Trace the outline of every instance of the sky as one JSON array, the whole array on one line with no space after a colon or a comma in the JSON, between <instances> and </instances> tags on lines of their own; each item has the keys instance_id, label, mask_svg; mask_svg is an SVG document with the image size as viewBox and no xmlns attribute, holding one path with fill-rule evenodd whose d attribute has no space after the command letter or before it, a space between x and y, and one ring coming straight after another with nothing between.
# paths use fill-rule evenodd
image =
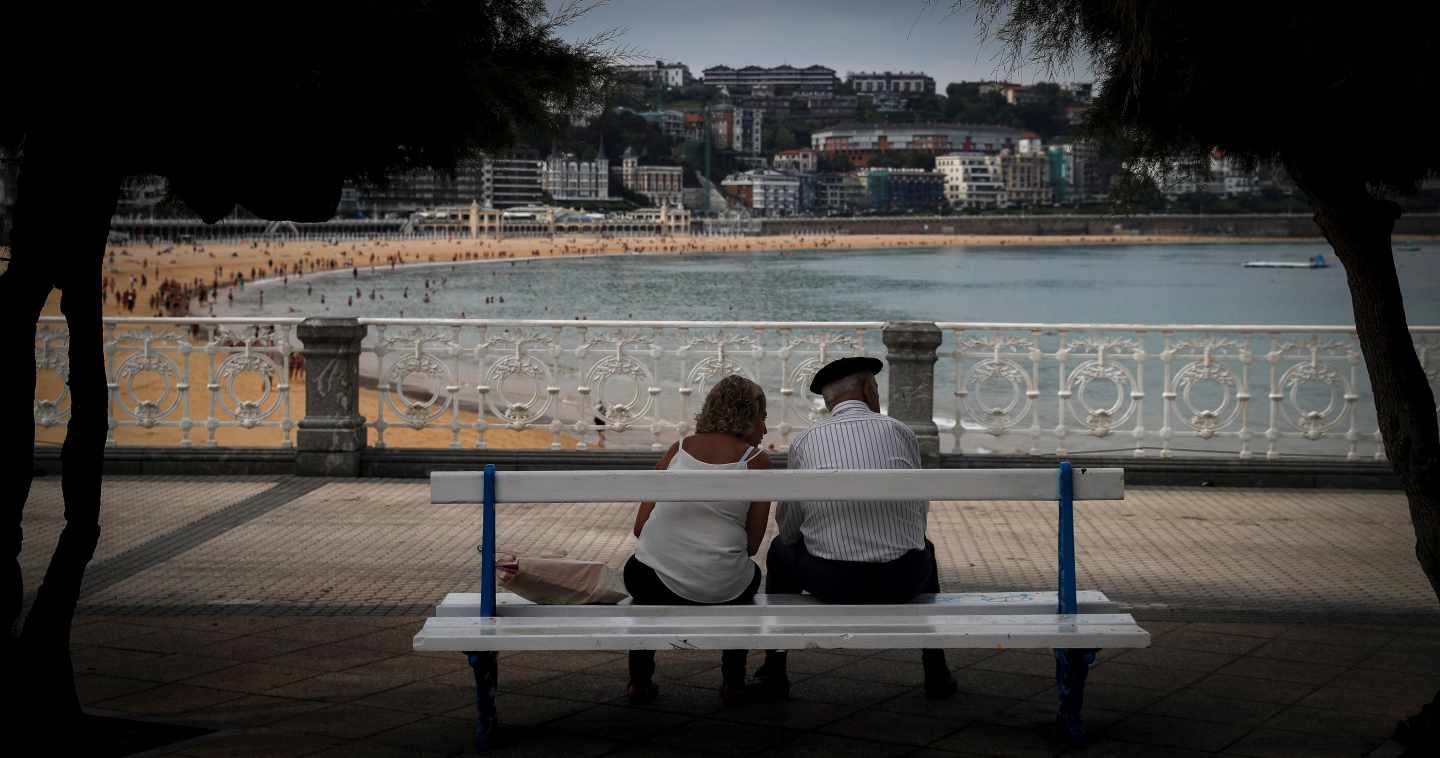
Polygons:
<instances>
[{"instance_id":1,"label":"sky","mask_svg":"<svg viewBox=\"0 0 1440 758\"><path fill-rule=\"evenodd\" d=\"M948 82L1002 79L1023 84L1041 80L1088 81L1093 78L1087 66L1047 76L1041 67L1031 66L1012 72L1005 70L999 43L981 44L977 33L974 6L968 2L956 13L948 0L688 0L609 0L560 33L563 37L576 41L611 29L619 32L618 45L637 54L639 64L657 59L686 63L698 79L704 68L715 65L823 65L835 69L842 80L847 71L919 70L934 77L941 93ZM546 0L552 9L566 0Z\"/></svg>"}]
</instances>

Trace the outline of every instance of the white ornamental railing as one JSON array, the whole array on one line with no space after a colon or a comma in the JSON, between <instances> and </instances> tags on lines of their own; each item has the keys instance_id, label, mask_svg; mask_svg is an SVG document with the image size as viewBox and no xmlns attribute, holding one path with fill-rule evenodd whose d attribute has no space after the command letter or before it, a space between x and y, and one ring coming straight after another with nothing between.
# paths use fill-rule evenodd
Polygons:
<instances>
[{"instance_id":1,"label":"white ornamental railing","mask_svg":"<svg viewBox=\"0 0 1440 758\"><path fill-rule=\"evenodd\" d=\"M948 406L952 422L944 425L951 438L945 448L972 453L1063 455L1072 452L1118 453L1167 457L1184 455L1341 457L1352 460L1385 458L1369 383L1358 341L1352 327L1300 326L1183 326L1046 324L939 323L945 335L937 368L937 413ZM1411 335L1433 388L1440 392L1440 327L1415 327Z\"/></svg>"},{"instance_id":2,"label":"white ornamental railing","mask_svg":"<svg viewBox=\"0 0 1440 758\"><path fill-rule=\"evenodd\" d=\"M1367 373L1352 327L939 323L943 336L934 370L934 417L943 453L1048 456L1076 453L1171 457L1384 459ZM826 414L807 384L821 364L854 353L885 357L882 322L753 322L525 321L359 319L367 330L359 354L359 414L365 416L371 446L482 448L499 444L553 448L660 449L689 431L710 386L724 374L741 373L767 388L769 445L778 450ZM297 318L110 318L103 325L112 445L290 446L303 409L304 371ZM63 319L45 318L34 341L39 376L33 409L39 444L57 444L69 415L67 337ZM1433 386L1440 394L1440 327L1415 327L1414 345ZM495 430L523 433L493 442ZM892 369L880 374L884 398Z\"/></svg>"},{"instance_id":3,"label":"white ornamental railing","mask_svg":"<svg viewBox=\"0 0 1440 758\"><path fill-rule=\"evenodd\" d=\"M716 380L728 374L742 374L768 389L768 444L781 448L824 413L806 387L816 371L831 359L858 354L883 354L880 338L883 322L784 322L515 321L360 319L369 329L360 357L361 376L375 378L379 394L378 413L370 422L373 445L385 447L388 429L447 429L450 447L485 447L487 429L541 430L551 448L625 447L658 450L691 430L706 393Z\"/></svg>"},{"instance_id":4,"label":"white ornamental railing","mask_svg":"<svg viewBox=\"0 0 1440 758\"><path fill-rule=\"evenodd\" d=\"M222 430L262 430L266 434L239 435L233 443L291 446L299 408L292 406L290 378L298 368L301 347L294 333L302 318L108 318L104 320L104 355L108 383L110 416L107 443L150 444L190 447L196 443L217 447ZM68 332L63 318L45 317L38 323L35 344L38 379L33 411L39 440L47 441L44 431L64 426L70 417Z\"/></svg>"}]
</instances>

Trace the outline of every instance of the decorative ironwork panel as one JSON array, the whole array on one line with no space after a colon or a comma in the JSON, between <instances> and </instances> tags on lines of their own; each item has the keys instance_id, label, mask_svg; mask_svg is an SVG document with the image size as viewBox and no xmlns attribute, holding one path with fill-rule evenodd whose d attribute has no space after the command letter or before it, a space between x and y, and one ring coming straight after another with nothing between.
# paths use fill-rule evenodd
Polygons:
<instances>
[{"instance_id":1,"label":"decorative ironwork panel","mask_svg":"<svg viewBox=\"0 0 1440 758\"><path fill-rule=\"evenodd\" d=\"M818 397L808 392L808 382L825 362L848 355L884 353L879 341L882 323L614 322L361 319L371 328L361 356L361 375L377 377L382 411L370 421L376 446L386 446L385 429L401 422L415 430L449 426L451 446L486 447L488 430L503 430L532 434L528 442L554 448L617 448L661 450L691 430L708 391L723 375L740 374L764 386L768 400L768 446L778 450L825 414Z\"/></svg>"},{"instance_id":2,"label":"decorative ironwork panel","mask_svg":"<svg viewBox=\"0 0 1440 758\"><path fill-rule=\"evenodd\" d=\"M219 446L218 432L223 429L273 429L277 433L246 439L245 444L291 446L295 424L290 395L290 376L301 369L293 331L299 319L152 318L105 318L103 348L108 381L110 416L107 445L128 444L193 446L197 441L206 446ZM34 407L35 424L40 428L62 426L69 417L68 372L68 335L63 318L45 317L36 330L36 360L39 376Z\"/></svg>"},{"instance_id":3,"label":"decorative ironwork panel","mask_svg":"<svg viewBox=\"0 0 1440 758\"><path fill-rule=\"evenodd\" d=\"M937 397L953 394L949 417L937 416L946 452L1019 455L1114 454L1137 456L1330 457L1354 460L1385 458L1362 354L1352 327L940 323L947 336L937 367ZM1432 385L1440 388L1440 327L1415 327L1415 345Z\"/></svg>"}]
</instances>

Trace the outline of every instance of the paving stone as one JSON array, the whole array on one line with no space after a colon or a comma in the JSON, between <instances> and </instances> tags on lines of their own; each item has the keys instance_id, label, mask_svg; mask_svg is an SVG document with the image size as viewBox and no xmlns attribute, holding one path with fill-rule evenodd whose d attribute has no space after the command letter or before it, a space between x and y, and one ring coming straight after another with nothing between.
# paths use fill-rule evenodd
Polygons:
<instances>
[{"instance_id":1,"label":"paving stone","mask_svg":"<svg viewBox=\"0 0 1440 758\"><path fill-rule=\"evenodd\" d=\"M474 687L459 687L435 680L414 683L379 692L356 701L358 705L408 711L429 715L437 715L452 711L474 701Z\"/></svg>"},{"instance_id":2,"label":"paving stone","mask_svg":"<svg viewBox=\"0 0 1440 758\"><path fill-rule=\"evenodd\" d=\"M1128 742L1148 745L1214 752L1223 749L1252 730L1249 726L1202 721L1186 718L1177 718L1148 714L1135 714L1127 717L1115 724L1108 732L1111 738Z\"/></svg>"},{"instance_id":3,"label":"paving stone","mask_svg":"<svg viewBox=\"0 0 1440 758\"><path fill-rule=\"evenodd\" d=\"M1427 675L1363 669L1353 669L1343 672L1328 683L1338 686L1349 688L1390 692L1398 694L1432 697L1436 690L1435 678Z\"/></svg>"},{"instance_id":4,"label":"paving stone","mask_svg":"<svg viewBox=\"0 0 1440 758\"><path fill-rule=\"evenodd\" d=\"M1152 639L1152 647L1160 649L1169 649L1174 648L1234 656L1243 655L1266 644L1266 639L1259 638L1200 632L1187 628L1156 639Z\"/></svg>"},{"instance_id":5,"label":"paving stone","mask_svg":"<svg viewBox=\"0 0 1440 758\"><path fill-rule=\"evenodd\" d=\"M404 750L409 753L426 752L444 755L455 755L474 751L474 722L464 722L446 718L428 717L393 728L368 737L365 743L381 745Z\"/></svg>"},{"instance_id":6,"label":"paving stone","mask_svg":"<svg viewBox=\"0 0 1440 758\"><path fill-rule=\"evenodd\" d=\"M312 669L257 663L242 663L231 667L200 675L184 680L185 684L242 692L252 694L262 694L287 684L315 676L316 672Z\"/></svg>"},{"instance_id":7,"label":"paving stone","mask_svg":"<svg viewBox=\"0 0 1440 758\"><path fill-rule=\"evenodd\" d=\"M107 644L125 649L148 651L170 654L175 653L185 653L195 655L205 655L217 644L240 636L226 632L209 630L178 629L162 633L152 628L149 633L141 636L129 637Z\"/></svg>"},{"instance_id":8,"label":"paving stone","mask_svg":"<svg viewBox=\"0 0 1440 758\"><path fill-rule=\"evenodd\" d=\"M306 649L313 646L312 642L279 639L255 636L245 636L219 642L207 648L203 653L208 656L243 661L260 661Z\"/></svg>"},{"instance_id":9,"label":"paving stone","mask_svg":"<svg viewBox=\"0 0 1440 758\"><path fill-rule=\"evenodd\" d=\"M1355 663L1356 668L1428 675L1440 679L1440 653L1391 650L1386 649L1372 654Z\"/></svg>"},{"instance_id":10,"label":"paving stone","mask_svg":"<svg viewBox=\"0 0 1440 758\"><path fill-rule=\"evenodd\" d=\"M650 710L631 709L608 705L601 705L547 722L546 728L577 735L611 739L618 737L635 740L649 738L691 720L689 716Z\"/></svg>"},{"instance_id":11,"label":"paving stone","mask_svg":"<svg viewBox=\"0 0 1440 758\"><path fill-rule=\"evenodd\" d=\"M659 683L660 695L653 701L644 705L630 706L623 693L607 702L615 705L680 713L698 716L713 714L725 707L717 690L704 688L693 687L673 682Z\"/></svg>"},{"instance_id":12,"label":"paving stone","mask_svg":"<svg viewBox=\"0 0 1440 758\"><path fill-rule=\"evenodd\" d=\"M237 665L237 661L186 654L167 655L146 653L147 657L143 659L120 657L118 662L102 664L106 672L118 676L162 682L176 682L200 675L225 669Z\"/></svg>"},{"instance_id":13,"label":"paving stone","mask_svg":"<svg viewBox=\"0 0 1440 758\"><path fill-rule=\"evenodd\" d=\"M156 634L159 630L153 627L139 624L105 621L74 627L71 632L71 643L77 645L96 645L119 646L115 644L141 637Z\"/></svg>"},{"instance_id":14,"label":"paving stone","mask_svg":"<svg viewBox=\"0 0 1440 758\"><path fill-rule=\"evenodd\" d=\"M544 697L577 700L594 703L609 701L625 692L628 679L616 676L600 676L581 673L570 673L550 678L533 685L518 688L516 691L526 694Z\"/></svg>"},{"instance_id":15,"label":"paving stone","mask_svg":"<svg viewBox=\"0 0 1440 758\"><path fill-rule=\"evenodd\" d=\"M1315 642L1323 644L1342 644L1349 647L1380 648L1392 642L1401 632L1393 627L1338 626L1326 624L1296 624L1288 626L1279 639Z\"/></svg>"},{"instance_id":16,"label":"paving stone","mask_svg":"<svg viewBox=\"0 0 1440 758\"><path fill-rule=\"evenodd\" d=\"M1095 708L1114 711L1133 712L1144 710L1148 706L1167 697L1167 691L1154 689L1104 683L1087 682L1084 695L1084 705L1086 709ZM1058 704L1058 693L1054 688L1030 698L1030 700L1046 704L1053 708Z\"/></svg>"},{"instance_id":17,"label":"paving stone","mask_svg":"<svg viewBox=\"0 0 1440 758\"><path fill-rule=\"evenodd\" d=\"M78 674L75 679L75 687L81 704L86 706L158 687L158 682L98 674Z\"/></svg>"},{"instance_id":18,"label":"paving stone","mask_svg":"<svg viewBox=\"0 0 1440 758\"><path fill-rule=\"evenodd\" d=\"M1055 676L1056 662L1054 656L1024 655L1011 651L990 656L974 664L971 668L980 670L995 671L1042 677L1051 677ZM957 672L957 678L962 675Z\"/></svg>"},{"instance_id":19,"label":"paving stone","mask_svg":"<svg viewBox=\"0 0 1440 758\"><path fill-rule=\"evenodd\" d=\"M1423 694L1352 688L1336 685L1328 685L1312 693L1299 701L1299 705L1313 708L1332 709L1348 713L1371 714L1398 719L1419 711L1422 706L1430 702L1431 698Z\"/></svg>"},{"instance_id":20,"label":"paving stone","mask_svg":"<svg viewBox=\"0 0 1440 758\"><path fill-rule=\"evenodd\" d=\"M1351 758L1368 754L1382 742L1353 737L1302 733L1262 728L1244 737L1225 751L1225 755L1246 756L1258 758Z\"/></svg>"},{"instance_id":21,"label":"paving stone","mask_svg":"<svg viewBox=\"0 0 1440 758\"><path fill-rule=\"evenodd\" d=\"M1166 667L1206 673L1213 672L1236 660L1236 656L1177 648L1143 648L1123 651L1110 660L1132 665L1155 667Z\"/></svg>"},{"instance_id":22,"label":"paving stone","mask_svg":"<svg viewBox=\"0 0 1440 758\"><path fill-rule=\"evenodd\" d=\"M1264 728L1324 735L1371 737L1382 740L1392 732L1395 724L1395 718L1384 715L1307 707L1302 704L1289 707L1264 723Z\"/></svg>"},{"instance_id":23,"label":"paving stone","mask_svg":"<svg viewBox=\"0 0 1440 758\"><path fill-rule=\"evenodd\" d=\"M501 662L498 668L498 689L502 692L519 691L536 684L556 679L567 675L556 671L533 669ZM473 690L475 686L474 673L467 663L466 667L434 678L433 680Z\"/></svg>"},{"instance_id":24,"label":"paving stone","mask_svg":"<svg viewBox=\"0 0 1440 758\"><path fill-rule=\"evenodd\" d=\"M1054 680L1053 676L1047 677L1013 674L970 668L956 673L955 678L961 692L976 695L989 695L1019 699L1028 698L1053 686Z\"/></svg>"},{"instance_id":25,"label":"paving stone","mask_svg":"<svg viewBox=\"0 0 1440 758\"><path fill-rule=\"evenodd\" d=\"M320 644L294 652L263 659L263 662L275 665L300 667L325 672L341 671L386 660L395 656L377 651L346 647L342 645Z\"/></svg>"},{"instance_id":26,"label":"paving stone","mask_svg":"<svg viewBox=\"0 0 1440 758\"><path fill-rule=\"evenodd\" d=\"M1371 655L1371 648L1344 646L1302 640L1284 639L1275 639L1250 652L1250 656L1302 662L1314 662L1339 666L1350 666Z\"/></svg>"},{"instance_id":27,"label":"paving stone","mask_svg":"<svg viewBox=\"0 0 1440 758\"><path fill-rule=\"evenodd\" d=\"M713 719L740 723L780 725L792 730L811 730L847 717L861 710L856 706L796 700L764 704L753 704L740 708L719 710L709 716Z\"/></svg>"},{"instance_id":28,"label":"paving stone","mask_svg":"<svg viewBox=\"0 0 1440 758\"><path fill-rule=\"evenodd\" d=\"M1317 689L1317 685L1284 682L1225 674L1213 674L1189 686L1187 690L1231 699L1282 704L1290 704L1296 702Z\"/></svg>"},{"instance_id":29,"label":"paving stone","mask_svg":"<svg viewBox=\"0 0 1440 758\"><path fill-rule=\"evenodd\" d=\"M371 621L346 618L326 618L322 619L297 619L293 624L256 633L261 636L285 640L292 640L317 644L339 642L372 635L384 629Z\"/></svg>"},{"instance_id":30,"label":"paving stone","mask_svg":"<svg viewBox=\"0 0 1440 758\"><path fill-rule=\"evenodd\" d=\"M791 684L791 699L860 706L868 706L900 695L908 691L911 687L884 683L841 678L828 675L819 675Z\"/></svg>"},{"instance_id":31,"label":"paving stone","mask_svg":"<svg viewBox=\"0 0 1440 758\"><path fill-rule=\"evenodd\" d=\"M1238 676L1244 676L1269 680L1317 685L1332 681L1343 672L1343 668L1316 662L1299 662L1262 658L1245 657L1220 669L1217 673Z\"/></svg>"},{"instance_id":32,"label":"paving stone","mask_svg":"<svg viewBox=\"0 0 1440 758\"><path fill-rule=\"evenodd\" d=\"M375 693L403 685L407 681L361 674L350 671L323 673L269 690L265 694L278 697L324 701L336 703L354 701Z\"/></svg>"},{"instance_id":33,"label":"paving stone","mask_svg":"<svg viewBox=\"0 0 1440 758\"><path fill-rule=\"evenodd\" d=\"M204 736L188 742L170 754L195 758L234 758L238 756L265 756L269 758L298 758L302 756L312 756L320 752L337 746L337 740L325 736L263 731L227 732Z\"/></svg>"},{"instance_id":34,"label":"paving stone","mask_svg":"<svg viewBox=\"0 0 1440 758\"><path fill-rule=\"evenodd\" d=\"M1129 664L1123 659L1099 664L1092 668L1087 681L1099 684L1112 684L1161 690L1172 690L1194 682L1206 676L1200 672L1160 666L1138 665Z\"/></svg>"},{"instance_id":35,"label":"paving stone","mask_svg":"<svg viewBox=\"0 0 1440 758\"><path fill-rule=\"evenodd\" d=\"M1230 724L1257 726L1277 714L1284 708L1283 704L1234 699L1204 691L1191 689L1172 693L1142 709L1146 713L1171 717Z\"/></svg>"},{"instance_id":36,"label":"paving stone","mask_svg":"<svg viewBox=\"0 0 1440 758\"><path fill-rule=\"evenodd\" d=\"M970 722L992 720L1001 713L1020 704L1023 700L962 692L942 700L932 700L925 697L923 691L917 689L875 705L876 709L919 715L946 721L958 728Z\"/></svg>"},{"instance_id":37,"label":"paving stone","mask_svg":"<svg viewBox=\"0 0 1440 758\"><path fill-rule=\"evenodd\" d=\"M524 651L501 656L501 665L518 665L530 668L569 672L581 672L603 664L611 664L626 660L626 654L622 652Z\"/></svg>"},{"instance_id":38,"label":"paving stone","mask_svg":"<svg viewBox=\"0 0 1440 758\"><path fill-rule=\"evenodd\" d=\"M344 740L364 739L405 724L420 720L423 716L417 713L387 709L367 707L351 703L346 703L306 712L274 723L271 727L279 730L318 734Z\"/></svg>"},{"instance_id":39,"label":"paving stone","mask_svg":"<svg viewBox=\"0 0 1440 758\"><path fill-rule=\"evenodd\" d=\"M1053 758L1060 746L1048 735L1037 731L990 724L974 724L935 742L931 747L943 750L960 752L969 754L1007 758Z\"/></svg>"},{"instance_id":40,"label":"paving stone","mask_svg":"<svg viewBox=\"0 0 1440 758\"><path fill-rule=\"evenodd\" d=\"M703 719L690 721L651 737L646 741L655 745L668 747L674 754L678 752L694 752L715 755L753 755L762 751L781 747L785 740L786 730L779 726L736 723Z\"/></svg>"},{"instance_id":41,"label":"paving stone","mask_svg":"<svg viewBox=\"0 0 1440 758\"><path fill-rule=\"evenodd\" d=\"M914 755L912 746L896 743L889 743L858 739L853 739L818 733L802 734L787 742L783 747L766 754L791 758L895 758L904 755Z\"/></svg>"},{"instance_id":42,"label":"paving stone","mask_svg":"<svg viewBox=\"0 0 1440 758\"><path fill-rule=\"evenodd\" d=\"M162 716L182 713L204 708L243 697L243 693L233 691L199 687L185 684L164 684L159 686L105 700L98 703L102 708L154 716Z\"/></svg>"},{"instance_id":43,"label":"paving stone","mask_svg":"<svg viewBox=\"0 0 1440 758\"><path fill-rule=\"evenodd\" d=\"M486 754L486 758L593 758L613 752L622 742L591 736L581 736L556 732L548 727L508 727L502 724L496 743Z\"/></svg>"},{"instance_id":44,"label":"paving stone","mask_svg":"<svg viewBox=\"0 0 1440 758\"><path fill-rule=\"evenodd\" d=\"M1271 639L1284 635L1287 631L1287 626L1280 624L1233 623L1196 622L1191 624L1189 628L1195 632L1204 633L1210 632L1234 636L1241 636Z\"/></svg>"},{"instance_id":45,"label":"paving stone","mask_svg":"<svg viewBox=\"0 0 1440 758\"><path fill-rule=\"evenodd\" d=\"M987 720L988 723L1036 731L1053 737L1057 711L1057 703L1031 700L1022 702ZM1127 716L1124 712L1095 708L1086 703L1083 716L1087 730L1096 734L1101 734L1111 726Z\"/></svg>"},{"instance_id":46,"label":"paving stone","mask_svg":"<svg viewBox=\"0 0 1440 758\"><path fill-rule=\"evenodd\" d=\"M249 695L205 708L197 709L174 718L183 723L218 730L238 730L265 727L279 721L312 711L328 707L328 703L257 695Z\"/></svg>"},{"instance_id":47,"label":"paving stone","mask_svg":"<svg viewBox=\"0 0 1440 758\"><path fill-rule=\"evenodd\" d=\"M820 730L824 733L854 738L921 746L928 745L957 730L958 726L949 721L912 714L874 709L867 709L826 725Z\"/></svg>"}]
</instances>

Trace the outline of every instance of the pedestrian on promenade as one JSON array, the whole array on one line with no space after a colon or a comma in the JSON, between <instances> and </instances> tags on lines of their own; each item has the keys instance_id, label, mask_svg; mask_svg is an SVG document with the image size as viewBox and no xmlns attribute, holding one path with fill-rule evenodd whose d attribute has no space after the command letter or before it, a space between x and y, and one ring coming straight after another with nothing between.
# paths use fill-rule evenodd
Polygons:
<instances>
[{"instance_id":1,"label":"pedestrian on promenade","mask_svg":"<svg viewBox=\"0 0 1440 758\"><path fill-rule=\"evenodd\" d=\"M777 534L767 553L766 594L796 594L807 592L826 603L857 604L894 604L910 602L919 593L939 593L938 568L933 544L926 538L928 501L787 501L776 504ZM835 360L819 370L810 384L810 392L822 395L831 417L796 437L789 449L790 470L920 469L918 438L906 424L880 413L880 396L875 377L884 365L876 358L852 357ZM769 650L746 693L753 701L787 700L789 692L785 651ZM922 650L926 696L934 700L949 697L957 690L942 649Z\"/></svg>"}]
</instances>

